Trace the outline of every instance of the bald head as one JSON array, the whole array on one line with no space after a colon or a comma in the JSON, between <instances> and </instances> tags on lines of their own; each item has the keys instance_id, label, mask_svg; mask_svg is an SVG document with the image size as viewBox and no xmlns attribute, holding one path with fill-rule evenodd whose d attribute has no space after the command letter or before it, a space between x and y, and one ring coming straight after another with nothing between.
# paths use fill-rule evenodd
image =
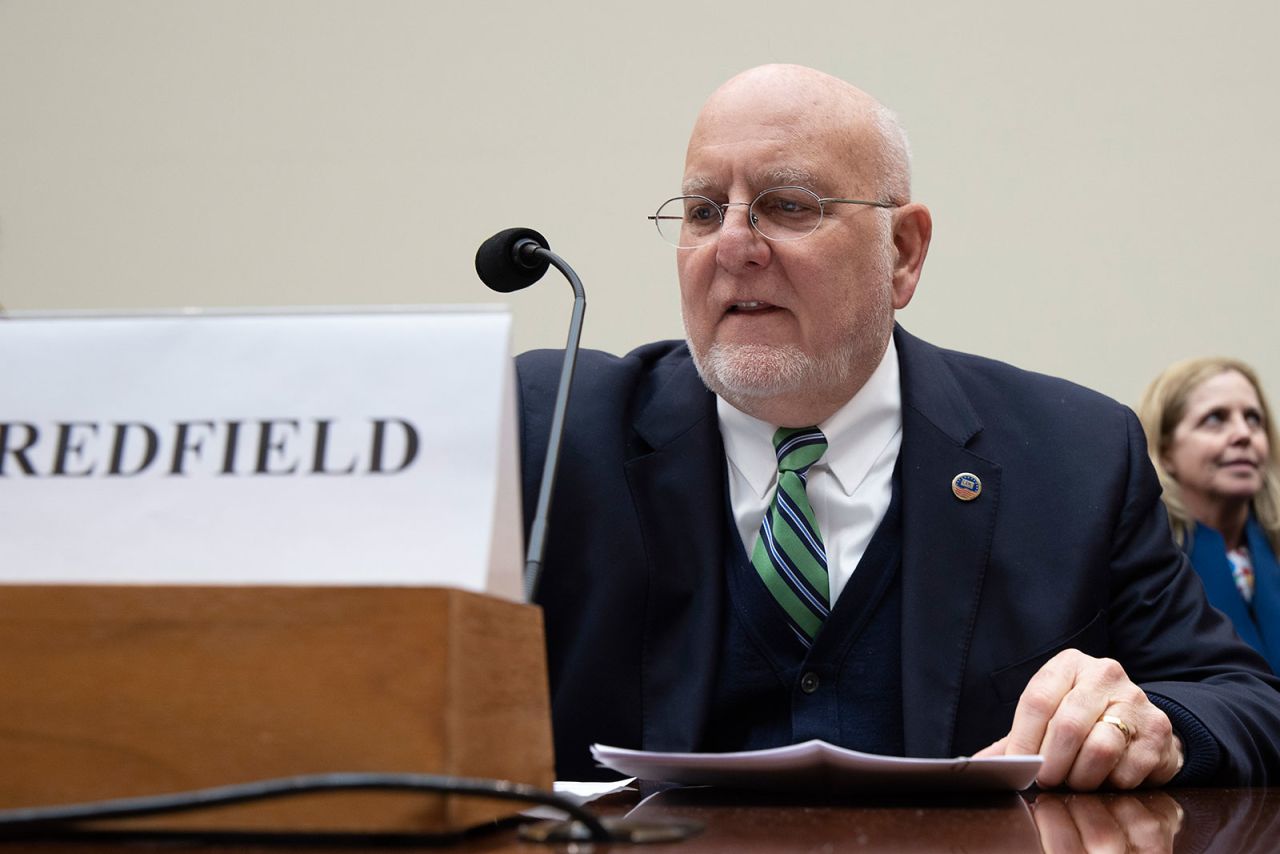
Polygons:
<instances>
[{"instance_id":1,"label":"bald head","mask_svg":"<svg viewBox=\"0 0 1280 854\"><path fill-rule=\"evenodd\" d=\"M778 128L785 128L794 142L821 136L834 140L838 150L845 154L848 169L858 174L877 195L902 204L910 200L910 173L908 141L895 115L871 95L844 81L823 72L800 65L772 64L751 68L732 77L711 94L701 109L690 140L690 151L698 144L705 130L737 115L754 115Z\"/></svg>"}]
</instances>

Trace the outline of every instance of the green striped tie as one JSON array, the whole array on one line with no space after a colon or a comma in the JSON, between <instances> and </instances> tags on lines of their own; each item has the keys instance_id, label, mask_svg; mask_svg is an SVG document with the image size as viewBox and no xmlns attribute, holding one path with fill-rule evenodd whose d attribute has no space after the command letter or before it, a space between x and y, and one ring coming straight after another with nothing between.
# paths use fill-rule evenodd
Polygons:
<instances>
[{"instance_id":1,"label":"green striped tie","mask_svg":"<svg viewBox=\"0 0 1280 854\"><path fill-rule=\"evenodd\" d=\"M751 560L760 577L781 606L789 624L803 645L809 647L829 612L829 585L825 550L815 517L806 493L807 470L822 457L827 447L825 436L815 427L803 428L780 428L773 437L779 472L777 490L764 518Z\"/></svg>"}]
</instances>

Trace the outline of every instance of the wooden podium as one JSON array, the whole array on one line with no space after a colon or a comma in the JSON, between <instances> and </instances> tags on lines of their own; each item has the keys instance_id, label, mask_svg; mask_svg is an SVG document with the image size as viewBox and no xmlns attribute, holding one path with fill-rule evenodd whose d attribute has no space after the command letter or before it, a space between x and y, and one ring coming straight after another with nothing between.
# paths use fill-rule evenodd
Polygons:
<instances>
[{"instance_id":1,"label":"wooden podium","mask_svg":"<svg viewBox=\"0 0 1280 854\"><path fill-rule=\"evenodd\" d=\"M349 771L423 773L505 779L550 789L554 772L541 612L537 608L452 589L377 587L0 586L0 809L168 793L301 774ZM329 792L117 823L132 828L235 831L432 833L456 830L517 812L512 802L412 793Z\"/></svg>"}]
</instances>

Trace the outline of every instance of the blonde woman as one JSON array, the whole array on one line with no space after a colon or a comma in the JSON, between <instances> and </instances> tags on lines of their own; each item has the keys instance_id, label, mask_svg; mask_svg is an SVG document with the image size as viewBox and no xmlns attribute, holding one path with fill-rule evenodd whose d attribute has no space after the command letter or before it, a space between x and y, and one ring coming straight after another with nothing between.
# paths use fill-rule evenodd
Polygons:
<instances>
[{"instance_id":1,"label":"blonde woman","mask_svg":"<svg viewBox=\"0 0 1280 854\"><path fill-rule=\"evenodd\" d=\"M1211 604L1231 617L1242 638L1266 657L1273 670L1280 672L1280 567L1276 556L1280 549L1280 467L1272 453L1277 441L1272 415L1254 370L1238 360L1217 357L1192 359L1172 365L1153 382L1143 396L1139 413L1147 436L1148 450L1160 476L1175 538L1184 549L1203 582Z\"/></svg>"}]
</instances>

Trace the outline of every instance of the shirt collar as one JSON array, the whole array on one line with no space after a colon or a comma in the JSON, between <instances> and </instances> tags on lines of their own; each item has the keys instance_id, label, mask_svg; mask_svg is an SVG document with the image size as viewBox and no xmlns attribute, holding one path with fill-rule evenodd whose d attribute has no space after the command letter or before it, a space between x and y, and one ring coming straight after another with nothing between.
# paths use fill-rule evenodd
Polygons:
<instances>
[{"instance_id":1,"label":"shirt collar","mask_svg":"<svg viewBox=\"0 0 1280 854\"><path fill-rule=\"evenodd\" d=\"M818 426L827 438L829 449L817 466L829 468L845 493L851 495L863 481L876 460L901 431L901 396L899 366L894 342L891 337L887 349L878 366L855 396ZM772 440L776 427L740 411L717 396L717 412L727 459L761 499L772 489L776 474L776 460Z\"/></svg>"}]
</instances>

